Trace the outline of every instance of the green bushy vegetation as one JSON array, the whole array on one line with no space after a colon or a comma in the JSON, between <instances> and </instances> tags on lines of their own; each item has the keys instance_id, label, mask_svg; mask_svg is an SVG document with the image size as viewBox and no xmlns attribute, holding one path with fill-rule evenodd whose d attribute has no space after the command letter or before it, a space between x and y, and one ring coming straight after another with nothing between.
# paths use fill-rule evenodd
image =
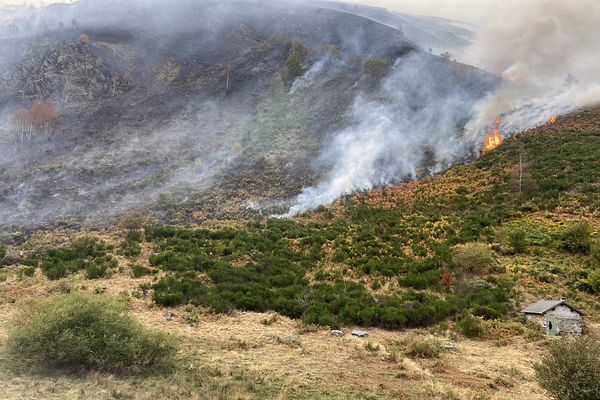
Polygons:
<instances>
[{"instance_id":1,"label":"green bushy vegetation","mask_svg":"<svg viewBox=\"0 0 600 400\"><path fill-rule=\"evenodd\" d=\"M455 266L462 271L473 273L484 273L493 271L497 263L492 250L489 246L483 243L469 243L457 246L454 250L452 259Z\"/></svg>"},{"instance_id":2,"label":"green bushy vegetation","mask_svg":"<svg viewBox=\"0 0 600 400\"><path fill-rule=\"evenodd\" d=\"M591 232L589 224L583 220L572 224L565 229L562 238L562 248L572 253L589 254L591 247Z\"/></svg>"},{"instance_id":3,"label":"green bushy vegetation","mask_svg":"<svg viewBox=\"0 0 600 400\"><path fill-rule=\"evenodd\" d=\"M176 350L172 340L162 334L148 331L126 314L124 304L96 295L74 293L70 294L56 295L48 299L29 304L15 320L8 339L9 347L14 355L36 367L47 368L63 368L73 370L94 370L118 373L140 372L168 367Z\"/></svg>"},{"instance_id":4,"label":"green bushy vegetation","mask_svg":"<svg viewBox=\"0 0 600 400\"><path fill-rule=\"evenodd\" d=\"M131 266L132 272L132 276L135 278L140 278L144 276L151 275L154 271L151 269L139 264L134 264Z\"/></svg>"},{"instance_id":5,"label":"green bushy vegetation","mask_svg":"<svg viewBox=\"0 0 600 400\"><path fill-rule=\"evenodd\" d=\"M143 239L143 235L138 231L131 231L127 233L125 238L121 243L118 250L118 254L127 257L131 259L137 259L141 254L142 250L141 243Z\"/></svg>"},{"instance_id":6,"label":"green bushy vegetation","mask_svg":"<svg viewBox=\"0 0 600 400\"><path fill-rule=\"evenodd\" d=\"M147 231L148 239L156 244L156 253L149 258L151 264L169 273L155 284L153 298L159 304L166 306L189 303L208 307L217 312L228 312L234 309L257 311L274 311L293 318L300 318L307 323L337 328L346 323L397 329L425 326L441 321L465 309L477 309L490 318L496 318L506 313L510 308L509 298L510 286L503 282L485 281L486 285L462 285L455 294L434 293L440 289L441 270L451 262L450 246L428 243L427 258L418 260L404 255L400 246L401 236L388 235L388 241L381 240L387 229L408 232L407 228L393 224L379 212L364 214L362 207L356 217L357 224L351 227L346 223L304 225L290 220L270 220L259 224L250 223L246 228L215 231L166 227L154 228ZM316 270L328 258L323 248L329 244L334 246L333 259L348 266L347 275L366 276L397 277L400 284L411 290L374 298L363 284L341 279L321 281L310 283L306 277L308 272ZM209 278L210 282L198 279L199 272ZM322 271L316 274L325 280L330 277ZM418 237L426 241L429 237L417 232Z\"/></svg>"},{"instance_id":7,"label":"green bushy vegetation","mask_svg":"<svg viewBox=\"0 0 600 400\"><path fill-rule=\"evenodd\" d=\"M600 343L592 337L586 336L577 338L564 338L559 341L554 341L549 344L548 352L539 364L535 365L536 376L541 387L547 391L549 397L558 400L594 400L600 398L600 365L598 361L600 357Z\"/></svg>"},{"instance_id":8,"label":"green bushy vegetation","mask_svg":"<svg viewBox=\"0 0 600 400\"><path fill-rule=\"evenodd\" d=\"M364 68L367 73L371 79L376 80L380 79L387 75L390 70L392 66L392 62L388 60L384 60L372 58L369 58L364 64Z\"/></svg>"},{"instance_id":9,"label":"green bushy vegetation","mask_svg":"<svg viewBox=\"0 0 600 400\"><path fill-rule=\"evenodd\" d=\"M484 329L478 321L470 315L464 315L457 319L456 327L458 332L469 338L475 338L480 336L484 333Z\"/></svg>"},{"instance_id":10,"label":"green bushy vegetation","mask_svg":"<svg viewBox=\"0 0 600 400\"><path fill-rule=\"evenodd\" d=\"M286 85L291 85L295 79L303 75L306 71L306 69L303 65L304 60L308 52L301 42L296 43L286 59L282 76L283 80Z\"/></svg>"},{"instance_id":11,"label":"green bushy vegetation","mask_svg":"<svg viewBox=\"0 0 600 400\"><path fill-rule=\"evenodd\" d=\"M104 242L92 236L81 236L73 241L69 247L49 249L39 262L45 275L52 280L59 279L84 269L87 279L94 279L105 277L109 269L117 267L117 261L108 253L113 249Z\"/></svg>"}]
</instances>

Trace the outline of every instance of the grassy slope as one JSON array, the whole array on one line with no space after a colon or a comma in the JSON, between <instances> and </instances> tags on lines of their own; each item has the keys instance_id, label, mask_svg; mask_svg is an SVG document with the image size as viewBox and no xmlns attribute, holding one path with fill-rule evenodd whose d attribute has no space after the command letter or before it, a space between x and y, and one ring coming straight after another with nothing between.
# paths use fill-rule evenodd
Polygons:
<instances>
[{"instance_id":1,"label":"grassy slope","mask_svg":"<svg viewBox=\"0 0 600 400\"><path fill-rule=\"evenodd\" d=\"M530 131L474 162L455 168L441 176L391 189L382 189L343 200L333 206L288 222L265 221L205 223L200 232L181 229L172 231L154 230L141 245L142 253L128 258L109 248L120 265L107 280L89 281L81 273L50 282L38 271L33 278L18 278L18 266L2 272L7 281L0 285L1 315L8 319L17 298L44 295L68 283L73 289L90 290L106 285L111 295L137 294L131 301L137 316L148 325L161 326L181 337L183 366L192 360L196 370L182 369L171 376L140 380L92 375L78 378L61 377L57 389L50 389L51 376L34 376L2 362L0 390L12 398L152 398L152 393L163 393L165 398L372 398L403 396L407 398L545 398L532 381L531 365L543 347L538 334L519 323L518 312L510 312L496 321L481 321L487 330L482 341L459 340L457 350L434 360L414 360L402 356L403 340L414 334L454 338L454 313L413 325L434 325L427 330L395 331L371 330L371 340L381 345L378 351L367 350L358 338L331 339L326 331L311 330L283 316L268 322L269 316L252 312L218 318L206 309L233 308L260 311L274 309L291 316L343 325L359 322L382 326L381 319L364 317L366 297L362 297L360 306L341 315L335 301L327 300L327 294L342 295L334 289L338 280L358 283L360 297L366 292L380 299L400 298L400 308L416 300L402 297L422 293L449 303L454 295L471 296L474 284L485 278L492 289L500 282L512 282L512 310L538 298L563 296L588 312L589 330L596 333L597 297L587 286L589 272L594 266L590 256L567 253L559 247L564 226L583 217L590 223L597 239L600 223L600 110L592 110L561 118L558 123ZM493 248L503 268L474 276L457 271L451 264L448 250L457 243L483 241ZM191 300L196 306L176 307L175 322L165 322L161 311L139 292L139 284L154 282L169 275L175 283L187 282L193 291L165 283L154 288L156 294L175 295L173 304ZM63 232L34 239L20 250L43 261L44 247L65 247L65 239L77 233ZM515 255L508 241L512 231L524 230L526 250ZM133 262L154 268L156 277L129 278L129 268ZM439 283L439 274L446 268L458 278L449 291ZM310 302L263 301L267 299L300 298L315 286L334 292L308 292ZM516 182L520 153L525 161L523 193L519 195ZM264 332L280 336L299 335L299 340L269 342L260 338ZM117 231L95 234L118 247L123 235ZM475 304L460 304L460 310L470 311L483 300L478 297ZM306 316L306 305L315 307L319 311ZM371 307L376 314L383 310L379 303ZM5 324L0 324L0 338L5 336ZM278 288L263 293L264 286ZM248 290L228 295L228 290ZM200 320L192 329L185 327Z\"/></svg>"}]
</instances>

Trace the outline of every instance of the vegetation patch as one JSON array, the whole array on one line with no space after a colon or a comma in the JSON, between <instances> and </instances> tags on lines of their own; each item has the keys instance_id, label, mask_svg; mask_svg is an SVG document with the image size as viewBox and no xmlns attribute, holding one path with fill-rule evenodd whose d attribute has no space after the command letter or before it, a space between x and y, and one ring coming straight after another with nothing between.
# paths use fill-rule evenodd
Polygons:
<instances>
[{"instance_id":1,"label":"vegetation patch","mask_svg":"<svg viewBox=\"0 0 600 400\"><path fill-rule=\"evenodd\" d=\"M9 348L16 357L37 367L76 370L94 370L119 373L139 372L169 367L176 347L170 338L162 334L148 331L127 314L124 304L98 295L74 293L54 296L46 300L38 301L28 305L14 322L8 340Z\"/></svg>"},{"instance_id":2,"label":"vegetation patch","mask_svg":"<svg viewBox=\"0 0 600 400\"><path fill-rule=\"evenodd\" d=\"M113 249L104 242L92 236L81 236L73 241L69 247L49 249L39 262L45 275L52 280L59 279L84 269L87 279L94 279L105 277L109 269L117 267L117 261L108 253Z\"/></svg>"}]
</instances>

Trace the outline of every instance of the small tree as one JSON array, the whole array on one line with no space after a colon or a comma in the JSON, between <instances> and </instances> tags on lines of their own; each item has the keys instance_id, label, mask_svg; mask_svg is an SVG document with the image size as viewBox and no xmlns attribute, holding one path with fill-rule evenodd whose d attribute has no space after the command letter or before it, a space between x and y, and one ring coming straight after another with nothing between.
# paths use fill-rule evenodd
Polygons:
<instances>
[{"instance_id":1,"label":"small tree","mask_svg":"<svg viewBox=\"0 0 600 400\"><path fill-rule=\"evenodd\" d=\"M59 118L52 104L46 101L38 101L29 109L24 109L17 112L13 119L13 123L16 128L17 139L22 142L31 139L35 131L41 132L50 138L53 130L59 122Z\"/></svg>"},{"instance_id":2,"label":"small tree","mask_svg":"<svg viewBox=\"0 0 600 400\"><path fill-rule=\"evenodd\" d=\"M29 111L32 121L34 127L38 130L42 132L47 136L50 137L52 132L55 127L59 122L59 117L55 111L54 107L50 102L44 101L37 101Z\"/></svg>"},{"instance_id":3,"label":"small tree","mask_svg":"<svg viewBox=\"0 0 600 400\"><path fill-rule=\"evenodd\" d=\"M541 387L548 392L549 397L558 400L595 400L600 399L600 353L600 342L590 337L585 336L578 338L566 338L550 343L548 353L542 358L542 362L534 366L537 378Z\"/></svg>"}]
</instances>

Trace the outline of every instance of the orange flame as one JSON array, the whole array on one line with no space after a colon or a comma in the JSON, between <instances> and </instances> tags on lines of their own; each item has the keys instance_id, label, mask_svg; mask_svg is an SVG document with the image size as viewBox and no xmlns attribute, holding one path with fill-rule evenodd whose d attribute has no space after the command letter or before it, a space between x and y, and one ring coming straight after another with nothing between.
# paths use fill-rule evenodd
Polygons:
<instances>
[{"instance_id":1,"label":"orange flame","mask_svg":"<svg viewBox=\"0 0 600 400\"><path fill-rule=\"evenodd\" d=\"M556 115L554 115L550 117L550 122L551 124L555 124L557 122L558 118L558 116Z\"/></svg>"},{"instance_id":2,"label":"orange flame","mask_svg":"<svg viewBox=\"0 0 600 400\"><path fill-rule=\"evenodd\" d=\"M498 118L496 121L496 126L493 131L493 133L488 133L486 139L484 143L483 151L488 152L493 150L498 147L502 144L504 140L500 132L500 126L501 122Z\"/></svg>"}]
</instances>

